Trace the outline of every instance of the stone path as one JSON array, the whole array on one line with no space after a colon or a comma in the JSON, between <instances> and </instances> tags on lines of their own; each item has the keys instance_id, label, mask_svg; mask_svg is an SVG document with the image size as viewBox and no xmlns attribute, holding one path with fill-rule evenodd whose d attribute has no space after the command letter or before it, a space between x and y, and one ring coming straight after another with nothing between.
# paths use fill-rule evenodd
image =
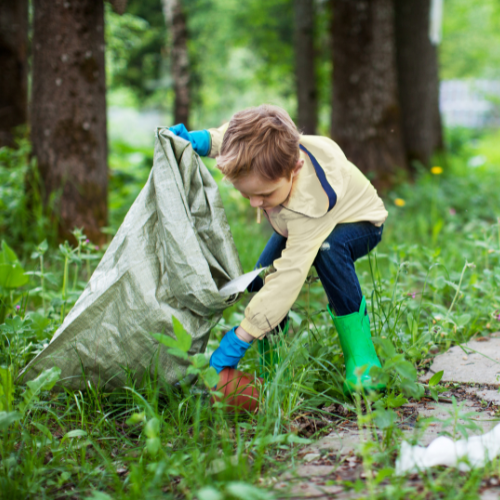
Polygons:
<instances>
[{"instance_id":1,"label":"stone path","mask_svg":"<svg viewBox=\"0 0 500 500\"><path fill-rule=\"evenodd\" d=\"M461 384L451 392L442 394L440 404L426 398L421 401L409 403L398 409L400 417L399 426L408 438L416 439L420 444L426 446L443 431L451 432L451 428L444 428L442 421L450 417L452 411L451 396L454 395L461 406L461 412L475 412L474 420L479 427L477 431L469 431L469 435L486 433L500 422L496 415L500 405L500 338L492 338L487 341L473 341L464 346L465 352L457 345L443 355L437 356L423 380L429 380L431 376L439 371L445 371L441 382L455 382ZM342 500L353 499L357 497L353 492L345 492L341 485L342 481L354 481L364 476L361 460L355 455L361 438L355 420L345 420L327 435L303 449L299 455L302 463L292 471L287 472L281 476L275 486L278 498L297 499L315 498L316 500L337 499ZM486 485L480 500L500 499L500 489L494 478L490 484Z\"/></svg>"},{"instance_id":2,"label":"stone path","mask_svg":"<svg viewBox=\"0 0 500 500\"><path fill-rule=\"evenodd\" d=\"M500 338L495 337L489 338L484 337L480 340L471 341L461 346L454 346L445 353L436 357L428 372L423 378L424 381L428 380L433 374L442 370L444 371L442 382L450 382L480 384L486 384L493 387L498 387L500 384Z\"/></svg>"}]
</instances>

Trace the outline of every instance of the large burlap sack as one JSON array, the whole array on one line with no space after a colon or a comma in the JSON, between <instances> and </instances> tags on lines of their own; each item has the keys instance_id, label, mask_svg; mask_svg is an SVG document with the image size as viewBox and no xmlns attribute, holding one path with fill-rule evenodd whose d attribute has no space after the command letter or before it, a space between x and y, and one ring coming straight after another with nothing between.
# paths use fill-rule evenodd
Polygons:
<instances>
[{"instance_id":1,"label":"large burlap sack","mask_svg":"<svg viewBox=\"0 0 500 500\"><path fill-rule=\"evenodd\" d=\"M60 384L76 390L89 381L110 390L134 382L140 383L146 372L172 384L184 377L188 363L168 354L150 334L158 331L173 337L172 315L178 319L193 339L190 355L205 351L211 328L219 321L223 310L236 301L237 295L228 299L220 296L219 290L224 284L243 273L216 183L203 163L188 142L173 135L168 129L160 128L156 133L154 164L147 182L129 212L81 296L47 347L29 364L21 375L24 381L34 378L45 369L57 365L62 371Z\"/></svg>"}]
</instances>

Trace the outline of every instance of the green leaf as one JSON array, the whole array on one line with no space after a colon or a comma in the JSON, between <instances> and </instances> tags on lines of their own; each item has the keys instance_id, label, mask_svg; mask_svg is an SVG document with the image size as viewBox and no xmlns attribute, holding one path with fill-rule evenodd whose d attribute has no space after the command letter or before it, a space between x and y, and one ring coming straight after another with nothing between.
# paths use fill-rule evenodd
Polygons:
<instances>
[{"instance_id":1,"label":"green leaf","mask_svg":"<svg viewBox=\"0 0 500 500\"><path fill-rule=\"evenodd\" d=\"M35 422L32 424L46 437L50 440L52 441L53 440L53 436L49 429L41 423Z\"/></svg>"},{"instance_id":2,"label":"green leaf","mask_svg":"<svg viewBox=\"0 0 500 500\"><path fill-rule=\"evenodd\" d=\"M434 284L435 288L439 290L445 287L446 285L446 280L444 276L438 276L435 281Z\"/></svg>"},{"instance_id":3,"label":"green leaf","mask_svg":"<svg viewBox=\"0 0 500 500\"><path fill-rule=\"evenodd\" d=\"M12 289L20 287L24 285L29 282L29 277L25 275L24 269L18 264L0 264L0 287Z\"/></svg>"},{"instance_id":4,"label":"green leaf","mask_svg":"<svg viewBox=\"0 0 500 500\"><path fill-rule=\"evenodd\" d=\"M0 411L9 412L12 410L12 405L14 394L14 387L12 373L12 369L8 368L0 367L0 377L1 381L0 388Z\"/></svg>"},{"instance_id":5,"label":"green leaf","mask_svg":"<svg viewBox=\"0 0 500 500\"><path fill-rule=\"evenodd\" d=\"M145 418L145 412L140 412L142 413L136 413L132 415L131 416L126 422L127 425L135 425L139 423L144 422Z\"/></svg>"},{"instance_id":6,"label":"green leaf","mask_svg":"<svg viewBox=\"0 0 500 500\"><path fill-rule=\"evenodd\" d=\"M98 491L93 491L92 496L88 496L83 500L113 500L113 498L109 495L106 493Z\"/></svg>"},{"instance_id":7,"label":"green leaf","mask_svg":"<svg viewBox=\"0 0 500 500\"><path fill-rule=\"evenodd\" d=\"M47 333L45 330L51 323L50 319L39 313L34 312L30 312L28 317L31 321L31 328L39 340L43 340L47 337Z\"/></svg>"},{"instance_id":8,"label":"green leaf","mask_svg":"<svg viewBox=\"0 0 500 500\"><path fill-rule=\"evenodd\" d=\"M0 414L0 431L4 431L6 429L13 423L21 419L21 415L18 411L10 412L1 411Z\"/></svg>"},{"instance_id":9,"label":"green leaf","mask_svg":"<svg viewBox=\"0 0 500 500\"><path fill-rule=\"evenodd\" d=\"M445 371L441 370L433 375L429 381L428 383L429 387L432 387L437 385L441 380Z\"/></svg>"},{"instance_id":10,"label":"green leaf","mask_svg":"<svg viewBox=\"0 0 500 500\"><path fill-rule=\"evenodd\" d=\"M273 498L269 492L265 491L247 483L241 482L231 482L226 485L226 491L231 495L239 499L244 500L269 500Z\"/></svg>"},{"instance_id":11,"label":"green leaf","mask_svg":"<svg viewBox=\"0 0 500 500\"><path fill-rule=\"evenodd\" d=\"M170 348L176 348L178 344L176 340L165 334L157 333L152 333L151 335L160 343Z\"/></svg>"},{"instance_id":12,"label":"green leaf","mask_svg":"<svg viewBox=\"0 0 500 500\"><path fill-rule=\"evenodd\" d=\"M168 352L173 355L187 360L187 355L192 343L192 338L185 330L181 323L173 316L172 317L173 330L176 340L165 334L156 333L152 333L152 336L160 343L170 348Z\"/></svg>"},{"instance_id":13,"label":"green leaf","mask_svg":"<svg viewBox=\"0 0 500 500\"><path fill-rule=\"evenodd\" d=\"M179 343L178 347L182 350L187 353L190 348L192 343L192 339L190 335L186 331L181 323L173 315L172 317L173 329Z\"/></svg>"},{"instance_id":14,"label":"green leaf","mask_svg":"<svg viewBox=\"0 0 500 500\"><path fill-rule=\"evenodd\" d=\"M196 354L191 357L191 361L194 367L199 368L203 368L207 366L209 362L209 361L203 353L199 353L197 354Z\"/></svg>"},{"instance_id":15,"label":"green leaf","mask_svg":"<svg viewBox=\"0 0 500 500\"><path fill-rule=\"evenodd\" d=\"M144 428L145 435L149 438L156 438L158 435L160 428L160 423L158 419L154 417L147 422Z\"/></svg>"},{"instance_id":16,"label":"green leaf","mask_svg":"<svg viewBox=\"0 0 500 500\"><path fill-rule=\"evenodd\" d=\"M314 441L313 440L305 438L300 437L294 434L289 434L287 439L287 443L302 444L310 444Z\"/></svg>"},{"instance_id":17,"label":"green leaf","mask_svg":"<svg viewBox=\"0 0 500 500\"><path fill-rule=\"evenodd\" d=\"M70 431L69 432L65 434L62 440L63 441L67 439L70 439L78 437L83 437L87 436L87 432L83 430L79 429L74 430Z\"/></svg>"},{"instance_id":18,"label":"green leaf","mask_svg":"<svg viewBox=\"0 0 500 500\"><path fill-rule=\"evenodd\" d=\"M392 358L396 355L396 351L393 344L392 343L389 339L383 339L379 337L374 337L373 339L374 343L375 343L381 347L382 355L384 358L388 359Z\"/></svg>"},{"instance_id":19,"label":"green leaf","mask_svg":"<svg viewBox=\"0 0 500 500\"><path fill-rule=\"evenodd\" d=\"M454 320L458 327L459 326L464 326L470 322L472 316L469 314L464 314L460 315L456 315L454 316Z\"/></svg>"},{"instance_id":20,"label":"green leaf","mask_svg":"<svg viewBox=\"0 0 500 500\"><path fill-rule=\"evenodd\" d=\"M199 375L200 373L200 369L195 367L196 366L190 365L189 365L186 372L187 375Z\"/></svg>"},{"instance_id":21,"label":"green leaf","mask_svg":"<svg viewBox=\"0 0 500 500\"><path fill-rule=\"evenodd\" d=\"M48 249L48 243L46 239L43 242L38 245L37 250L39 253L44 254Z\"/></svg>"},{"instance_id":22,"label":"green leaf","mask_svg":"<svg viewBox=\"0 0 500 500\"><path fill-rule=\"evenodd\" d=\"M433 399L437 402L439 401L438 390L437 392L436 388L431 387L430 390L430 394Z\"/></svg>"},{"instance_id":23,"label":"green leaf","mask_svg":"<svg viewBox=\"0 0 500 500\"><path fill-rule=\"evenodd\" d=\"M215 369L216 368L210 367L206 370L207 371L202 372L202 377L204 382L208 388L211 388L216 387L219 382L219 375Z\"/></svg>"},{"instance_id":24,"label":"green leaf","mask_svg":"<svg viewBox=\"0 0 500 500\"><path fill-rule=\"evenodd\" d=\"M379 409L373 413L375 423L378 428L382 430L386 429L392 426L396 419L396 414L393 410L389 410Z\"/></svg>"},{"instance_id":25,"label":"green leaf","mask_svg":"<svg viewBox=\"0 0 500 500\"><path fill-rule=\"evenodd\" d=\"M417 374L415 367L408 361L404 360L398 362L395 366L396 371L404 378L410 380L416 380Z\"/></svg>"},{"instance_id":26,"label":"green leaf","mask_svg":"<svg viewBox=\"0 0 500 500\"><path fill-rule=\"evenodd\" d=\"M27 411L34 402L38 400L39 393L44 390L50 390L60 378L61 370L59 367L52 367L52 368L44 370L37 378L31 381L27 382L27 388L23 395L24 402L20 403L19 408L23 414Z\"/></svg>"},{"instance_id":27,"label":"green leaf","mask_svg":"<svg viewBox=\"0 0 500 500\"><path fill-rule=\"evenodd\" d=\"M171 348L167 350L168 353L172 355L180 358L186 360L188 359L188 354L182 350L176 347L177 348Z\"/></svg>"},{"instance_id":28,"label":"green leaf","mask_svg":"<svg viewBox=\"0 0 500 500\"><path fill-rule=\"evenodd\" d=\"M387 407L390 408L397 408L407 403L408 401L404 396L404 395L400 393L395 397L393 393L390 393L387 398L386 403Z\"/></svg>"},{"instance_id":29,"label":"green leaf","mask_svg":"<svg viewBox=\"0 0 500 500\"><path fill-rule=\"evenodd\" d=\"M7 264L15 264L19 263L19 260L17 256L11 247L3 240L2 241L2 257L0 258L0 262Z\"/></svg>"},{"instance_id":30,"label":"green leaf","mask_svg":"<svg viewBox=\"0 0 500 500\"><path fill-rule=\"evenodd\" d=\"M209 486L201 489L197 492L195 496L200 500L223 500L223 494L218 491L214 488Z\"/></svg>"},{"instance_id":31,"label":"green leaf","mask_svg":"<svg viewBox=\"0 0 500 500\"><path fill-rule=\"evenodd\" d=\"M149 454L153 456L154 456L159 452L161 445L160 439L155 437L156 438L148 438L146 441L146 448Z\"/></svg>"}]
</instances>

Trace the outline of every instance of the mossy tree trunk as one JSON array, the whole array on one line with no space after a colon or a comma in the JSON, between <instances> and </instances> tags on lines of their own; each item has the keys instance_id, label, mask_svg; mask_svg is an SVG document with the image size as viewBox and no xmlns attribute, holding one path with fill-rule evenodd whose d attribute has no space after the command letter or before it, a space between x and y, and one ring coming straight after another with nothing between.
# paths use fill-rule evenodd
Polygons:
<instances>
[{"instance_id":1,"label":"mossy tree trunk","mask_svg":"<svg viewBox=\"0 0 500 500\"><path fill-rule=\"evenodd\" d=\"M28 46L28 0L0 0L0 146L13 146L14 128L27 122L28 108L27 104Z\"/></svg>"},{"instance_id":2,"label":"mossy tree trunk","mask_svg":"<svg viewBox=\"0 0 500 500\"><path fill-rule=\"evenodd\" d=\"M435 151L443 148L443 139L442 126L439 108L439 83L437 47L431 43L429 36L430 14L431 0L394 0L395 12L395 32L398 80L402 118L403 135L407 156L410 163L417 161L429 167L432 155Z\"/></svg>"},{"instance_id":3,"label":"mossy tree trunk","mask_svg":"<svg viewBox=\"0 0 500 500\"><path fill-rule=\"evenodd\" d=\"M333 78L332 111L331 126L332 136L340 145L349 159L369 177L377 188L385 190L391 187L408 167L402 137L395 57L393 0L332 0Z\"/></svg>"},{"instance_id":4,"label":"mossy tree trunk","mask_svg":"<svg viewBox=\"0 0 500 500\"><path fill-rule=\"evenodd\" d=\"M314 2L310 0L294 0L295 28L295 70L297 90L298 112L298 126L300 131L305 134L315 134L317 125L317 93L315 71L314 28Z\"/></svg>"},{"instance_id":5,"label":"mossy tree trunk","mask_svg":"<svg viewBox=\"0 0 500 500\"><path fill-rule=\"evenodd\" d=\"M99 229L107 223L107 189L108 183L104 43L104 8L102 0L80 0L74 3L63 0L34 0L33 66L32 117L32 132L33 152L37 159L44 188L44 203L54 216L59 218L59 232L61 239L71 238L71 231L76 227L82 228L92 241L101 242L106 238Z\"/></svg>"}]
</instances>

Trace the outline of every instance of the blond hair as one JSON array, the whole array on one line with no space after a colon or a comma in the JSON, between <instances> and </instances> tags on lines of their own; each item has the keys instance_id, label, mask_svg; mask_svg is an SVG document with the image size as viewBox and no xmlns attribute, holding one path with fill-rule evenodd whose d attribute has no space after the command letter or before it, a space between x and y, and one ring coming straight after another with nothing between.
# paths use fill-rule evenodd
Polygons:
<instances>
[{"instance_id":1,"label":"blond hair","mask_svg":"<svg viewBox=\"0 0 500 500\"><path fill-rule=\"evenodd\" d=\"M286 111L276 106L270 105L263 105L256 107L248 108L237 113L233 116L225 133L219 155L217 159L217 166L230 181L254 172L258 174L264 179L274 181L284 177L289 180L299 158L299 141L300 135L294 123Z\"/></svg>"}]
</instances>

